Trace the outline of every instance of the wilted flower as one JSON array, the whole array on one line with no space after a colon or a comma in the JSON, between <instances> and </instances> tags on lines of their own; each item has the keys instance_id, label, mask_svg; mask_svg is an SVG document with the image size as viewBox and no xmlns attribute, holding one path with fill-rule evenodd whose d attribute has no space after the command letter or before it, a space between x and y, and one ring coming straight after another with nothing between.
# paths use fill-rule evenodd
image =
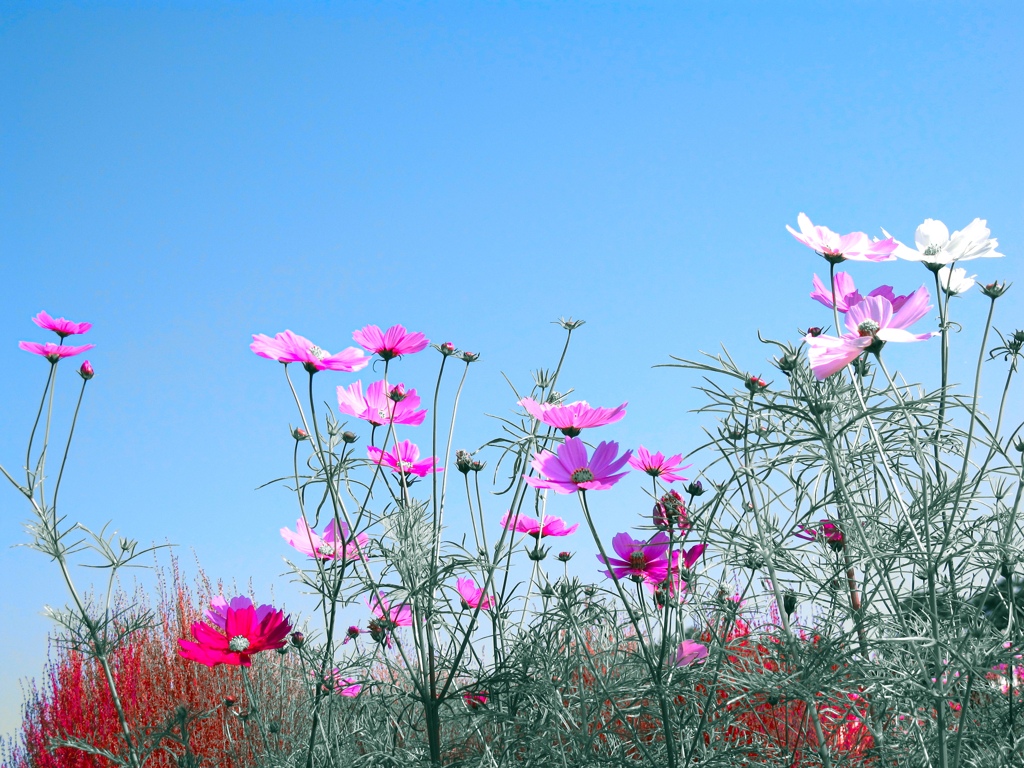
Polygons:
<instances>
[{"instance_id":1,"label":"wilted flower","mask_svg":"<svg viewBox=\"0 0 1024 768\"><path fill-rule=\"evenodd\" d=\"M388 360L401 355L416 353L423 350L429 343L424 334L417 332L407 332L403 326L397 325L393 326L383 333L375 324L353 332L353 339L367 350L380 355L382 359Z\"/></svg>"},{"instance_id":2,"label":"wilted flower","mask_svg":"<svg viewBox=\"0 0 1024 768\"><path fill-rule=\"evenodd\" d=\"M841 313L845 313L852 307L864 299L857 290L851 276L845 272L839 272L834 275L835 299L835 308ZM809 296L831 310L833 307L833 293L823 283L816 273L813 277L814 290ZM896 297L891 286L883 285L870 292L867 297L882 296L889 300L895 310L898 310L909 297L905 296Z\"/></svg>"},{"instance_id":3,"label":"wilted flower","mask_svg":"<svg viewBox=\"0 0 1024 768\"><path fill-rule=\"evenodd\" d=\"M179 640L180 656L211 667L221 664L251 666L251 656L257 652L284 647L291 626L283 613L269 605L254 606L249 598L237 597L228 602L221 598L215 598L212 602L211 610L205 614L207 619L216 618L213 622L221 632L202 622L194 622L190 628L197 641Z\"/></svg>"},{"instance_id":4,"label":"wilted flower","mask_svg":"<svg viewBox=\"0 0 1024 768\"><path fill-rule=\"evenodd\" d=\"M629 533L623 532L615 536L612 541L613 548L620 558L609 557L607 561L601 554L596 555L598 561L610 567L612 571L602 571L611 579L613 571L617 579L628 578L638 582L644 581L656 584L664 580L668 574L668 562L666 554L669 547L669 537L664 533L658 533L650 541L633 539Z\"/></svg>"},{"instance_id":5,"label":"wilted flower","mask_svg":"<svg viewBox=\"0 0 1024 768\"><path fill-rule=\"evenodd\" d=\"M558 455L544 450L534 456L530 465L547 480L530 476L524 476L525 482L535 488L548 488L563 494L573 493L579 490L601 490L610 488L628 472L617 473L632 456L632 451L627 451L617 459L618 442L601 442L594 451L593 456L588 458L586 446L577 438L567 438L558 448Z\"/></svg>"},{"instance_id":6,"label":"wilted flower","mask_svg":"<svg viewBox=\"0 0 1024 768\"><path fill-rule=\"evenodd\" d=\"M948 295L954 296L965 292L974 286L976 275L966 276L966 269L962 268L955 268L943 267L938 270L938 274L940 286L944 292Z\"/></svg>"},{"instance_id":7,"label":"wilted flower","mask_svg":"<svg viewBox=\"0 0 1024 768\"><path fill-rule=\"evenodd\" d=\"M455 461L457 469L464 474L468 474L473 468L473 460L471 455L466 451L461 449L456 451Z\"/></svg>"},{"instance_id":8,"label":"wilted flower","mask_svg":"<svg viewBox=\"0 0 1024 768\"><path fill-rule=\"evenodd\" d=\"M300 362L309 373L325 370L352 372L360 370L369 363L370 358L354 347L350 347L332 356L305 338L287 330L278 334L272 339L263 334L253 335L253 341L249 348L257 355L283 363Z\"/></svg>"},{"instance_id":9,"label":"wilted flower","mask_svg":"<svg viewBox=\"0 0 1024 768\"><path fill-rule=\"evenodd\" d=\"M568 536L578 529L579 523L566 528L564 520L556 516L544 515L542 521L524 514L514 515L510 512L506 512L501 519L500 523L503 528L508 528L510 520L515 520L515 531L531 535L538 540L547 536Z\"/></svg>"},{"instance_id":10,"label":"wilted flower","mask_svg":"<svg viewBox=\"0 0 1024 768\"><path fill-rule=\"evenodd\" d=\"M706 646L700 643L689 640L684 640L679 646L672 662L674 666L680 667L687 666L704 659L708 656L709 652Z\"/></svg>"},{"instance_id":11,"label":"wilted flower","mask_svg":"<svg viewBox=\"0 0 1024 768\"><path fill-rule=\"evenodd\" d=\"M640 470L667 483L678 481L684 481L688 479L674 473L680 470L686 469L693 465L680 466L681 460L681 454L671 456L667 460L661 452L652 455L643 445L638 447L636 455L627 462L635 469Z\"/></svg>"},{"instance_id":12,"label":"wilted flower","mask_svg":"<svg viewBox=\"0 0 1024 768\"><path fill-rule=\"evenodd\" d=\"M556 405L548 403L539 403L531 398L523 398L518 403L533 417L543 423L558 429L568 437L575 437L585 428L592 428L616 422L625 416L626 402L615 408L593 408L585 401L579 401L565 405Z\"/></svg>"},{"instance_id":13,"label":"wilted flower","mask_svg":"<svg viewBox=\"0 0 1024 768\"><path fill-rule=\"evenodd\" d=\"M839 338L824 336L805 339L811 347L809 356L812 369L817 379L822 380L842 369L867 349L879 349L883 343L888 341L905 342L925 340L935 336L937 332L914 335L905 329L925 315L930 308L928 304L930 297L927 288L923 287L913 293L899 310L894 312L891 304L886 298L879 296L868 298L850 308L846 316L846 326L852 332Z\"/></svg>"},{"instance_id":14,"label":"wilted flower","mask_svg":"<svg viewBox=\"0 0 1024 768\"><path fill-rule=\"evenodd\" d=\"M61 359L77 355L88 350L95 348L95 345L91 344L79 346L65 346L48 342L43 344L34 342L21 341L19 344L20 349L45 357L50 363L56 363Z\"/></svg>"},{"instance_id":15,"label":"wilted flower","mask_svg":"<svg viewBox=\"0 0 1024 768\"><path fill-rule=\"evenodd\" d=\"M443 472L445 468L437 467L435 456L419 461L420 452L418 447L409 440L398 443L395 453L386 452L373 446L367 446L368 457L374 464L382 464L391 468L395 474L410 474L420 477L425 477L428 473Z\"/></svg>"},{"instance_id":16,"label":"wilted flower","mask_svg":"<svg viewBox=\"0 0 1024 768\"><path fill-rule=\"evenodd\" d=\"M685 503L681 495L674 490L670 490L659 499L654 506L652 514L654 523L657 527L665 529L676 526L685 534L690 528L686 513Z\"/></svg>"},{"instance_id":17,"label":"wilted flower","mask_svg":"<svg viewBox=\"0 0 1024 768\"><path fill-rule=\"evenodd\" d=\"M491 597L484 597L482 589L477 587L472 579L464 578L457 579L457 590L460 596L463 609L477 608L488 609L494 607L494 599Z\"/></svg>"},{"instance_id":18,"label":"wilted flower","mask_svg":"<svg viewBox=\"0 0 1024 768\"><path fill-rule=\"evenodd\" d=\"M816 251L833 265L845 260L868 261L887 261L895 258L892 254L898 245L891 239L874 243L864 232L855 232L842 236L822 226L814 226L804 212L798 215L799 234L787 224L787 230L799 241Z\"/></svg>"},{"instance_id":19,"label":"wilted flower","mask_svg":"<svg viewBox=\"0 0 1024 768\"><path fill-rule=\"evenodd\" d=\"M287 528L280 529L281 534L288 544L303 554L320 559L329 560L339 559L350 560L359 557L360 549L368 547L369 538L365 532L351 538L346 522L341 521L341 537L336 535L336 522L332 519L325 528L323 537L319 536L314 529L308 528L302 519L297 519L297 533Z\"/></svg>"},{"instance_id":20,"label":"wilted flower","mask_svg":"<svg viewBox=\"0 0 1024 768\"><path fill-rule=\"evenodd\" d=\"M998 245L998 241L988 237L991 233L986 225L986 221L976 218L961 231L956 231L950 237L948 229L940 220L926 219L917 229L915 233L916 249L911 248L898 241L895 255L904 260L920 262L935 272L941 267L952 262L966 261L981 257L1003 257L994 250ZM883 234L887 237L892 237L883 229Z\"/></svg>"},{"instance_id":21,"label":"wilted flower","mask_svg":"<svg viewBox=\"0 0 1024 768\"><path fill-rule=\"evenodd\" d=\"M395 389L400 388L400 397L394 396L394 389L388 391L386 382L382 380L369 385L364 397L360 380L347 387L337 386L337 395L340 412L366 421L375 426L381 426L389 423L418 426L424 421L427 410L416 410L421 401L415 389L405 391L403 384L398 384Z\"/></svg>"},{"instance_id":22,"label":"wilted flower","mask_svg":"<svg viewBox=\"0 0 1024 768\"><path fill-rule=\"evenodd\" d=\"M48 315L45 311L41 311L37 316L31 318L34 323L41 328L54 331L61 339L71 335L76 335L83 334L89 331L92 327L92 323L75 323L62 318L55 319Z\"/></svg>"},{"instance_id":23,"label":"wilted flower","mask_svg":"<svg viewBox=\"0 0 1024 768\"><path fill-rule=\"evenodd\" d=\"M87 360L85 360L80 367L78 372L83 380L87 381L94 377L95 373L91 363Z\"/></svg>"}]
</instances>

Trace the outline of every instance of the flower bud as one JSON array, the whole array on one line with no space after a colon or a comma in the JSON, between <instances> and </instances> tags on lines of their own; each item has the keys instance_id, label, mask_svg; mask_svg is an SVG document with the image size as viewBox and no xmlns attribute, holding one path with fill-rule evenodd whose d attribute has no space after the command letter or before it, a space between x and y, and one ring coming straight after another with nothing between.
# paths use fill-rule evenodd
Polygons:
<instances>
[{"instance_id":1,"label":"flower bud","mask_svg":"<svg viewBox=\"0 0 1024 768\"><path fill-rule=\"evenodd\" d=\"M790 590L788 590L783 599L783 605L787 616L791 616L795 610L797 605L797 599L795 594Z\"/></svg>"},{"instance_id":2,"label":"flower bud","mask_svg":"<svg viewBox=\"0 0 1024 768\"><path fill-rule=\"evenodd\" d=\"M279 733L281 730L281 723L277 721L271 721L268 725L268 729L270 733L275 734Z\"/></svg>"},{"instance_id":3,"label":"flower bud","mask_svg":"<svg viewBox=\"0 0 1024 768\"><path fill-rule=\"evenodd\" d=\"M868 376L870 372L870 364L867 358L862 355L854 360L851 365L855 373L862 377L862 378Z\"/></svg>"},{"instance_id":4,"label":"flower bud","mask_svg":"<svg viewBox=\"0 0 1024 768\"><path fill-rule=\"evenodd\" d=\"M305 641L304 633L296 631L290 635L291 641L295 647L300 648L302 647Z\"/></svg>"},{"instance_id":5,"label":"flower bud","mask_svg":"<svg viewBox=\"0 0 1024 768\"><path fill-rule=\"evenodd\" d=\"M983 294L993 299L999 298L1009 289L1012 284L1009 284L1005 282L995 282L982 286L981 290Z\"/></svg>"},{"instance_id":6,"label":"flower bud","mask_svg":"<svg viewBox=\"0 0 1024 768\"><path fill-rule=\"evenodd\" d=\"M586 585L583 589L584 594L588 597L593 597L596 593L596 587L590 585Z\"/></svg>"},{"instance_id":7,"label":"flower bud","mask_svg":"<svg viewBox=\"0 0 1024 768\"><path fill-rule=\"evenodd\" d=\"M480 353L463 352L459 358L468 364L477 361L480 357Z\"/></svg>"},{"instance_id":8,"label":"flower bud","mask_svg":"<svg viewBox=\"0 0 1024 768\"><path fill-rule=\"evenodd\" d=\"M471 469L475 472L479 472L483 470L486 466L486 462L477 461L473 460Z\"/></svg>"},{"instance_id":9,"label":"flower bud","mask_svg":"<svg viewBox=\"0 0 1024 768\"><path fill-rule=\"evenodd\" d=\"M232 696L228 696L223 699L223 704L225 708L229 708L233 707L236 703L236 699Z\"/></svg>"},{"instance_id":10,"label":"flower bud","mask_svg":"<svg viewBox=\"0 0 1024 768\"><path fill-rule=\"evenodd\" d=\"M1014 564L1009 560L1004 559L1000 565L1000 572L1004 579L1009 580L1012 578L1014 570Z\"/></svg>"},{"instance_id":11,"label":"flower bud","mask_svg":"<svg viewBox=\"0 0 1024 768\"><path fill-rule=\"evenodd\" d=\"M445 357L450 356L456 354L457 350L451 342L446 342L437 346L438 351Z\"/></svg>"},{"instance_id":12,"label":"flower bud","mask_svg":"<svg viewBox=\"0 0 1024 768\"><path fill-rule=\"evenodd\" d=\"M550 584L545 584L539 591L542 597L551 598L555 597L555 592L553 588Z\"/></svg>"},{"instance_id":13,"label":"flower bud","mask_svg":"<svg viewBox=\"0 0 1024 768\"><path fill-rule=\"evenodd\" d=\"M556 557L559 561L564 563L570 561L574 553L563 551L558 553Z\"/></svg>"},{"instance_id":14,"label":"flower bud","mask_svg":"<svg viewBox=\"0 0 1024 768\"><path fill-rule=\"evenodd\" d=\"M756 394L764 390L768 385L765 381L756 376L751 376L746 379L745 384L746 389L752 394Z\"/></svg>"},{"instance_id":15,"label":"flower bud","mask_svg":"<svg viewBox=\"0 0 1024 768\"><path fill-rule=\"evenodd\" d=\"M298 428L293 428L292 429L290 425L290 431L293 438L297 441L302 441L308 439L308 435L304 429Z\"/></svg>"},{"instance_id":16,"label":"flower bud","mask_svg":"<svg viewBox=\"0 0 1024 768\"><path fill-rule=\"evenodd\" d=\"M686 493L694 497L702 496L706 492L699 480L695 480L687 485L685 489Z\"/></svg>"},{"instance_id":17,"label":"flower bud","mask_svg":"<svg viewBox=\"0 0 1024 768\"><path fill-rule=\"evenodd\" d=\"M468 474L473 468L473 459L467 451L463 450L457 450L456 453L455 462L458 470L464 474Z\"/></svg>"},{"instance_id":18,"label":"flower bud","mask_svg":"<svg viewBox=\"0 0 1024 768\"><path fill-rule=\"evenodd\" d=\"M658 606L662 607L666 604L667 600L667 595L665 590L659 587L655 591L653 597L654 601Z\"/></svg>"},{"instance_id":19,"label":"flower bud","mask_svg":"<svg viewBox=\"0 0 1024 768\"><path fill-rule=\"evenodd\" d=\"M1014 449L1019 452L1024 453L1024 438L1017 437L1013 444Z\"/></svg>"},{"instance_id":20,"label":"flower bud","mask_svg":"<svg viewBox=\"0 0 1024 768\"><path fill-rule=\"evenodd\" d=\"M79 375L85 380L87 381L94 377L94 370L91 364L88 360L85 360L78 371Z\"/></svg>"},{"instance_id":21,"label":"flower bud","mask_svg":"<svg viewBox=\"0 0 1024 768\"><path fill-rule=\"evenodd\" d=\"M791 373L798 368L799 362L799 356L795 353L787 353L775 361L777 366L786 376L791 376Z\"/></svg>"},{"instance_id":22,"label":"flower bud","mask_svg":"<svg viewBox=\"0 0 1024 768\"><path fill-rule=\"evenodd\" d=\"M801 332L802 337L803 336L819 337L824 331L824 329L820 327L809 327L805 333Z\"/></svg>"},{"instance_id":23,"label":"flower bud","mask_svg":"<svg viewBox=\"0 0 1024 768\"><path fill-rule=\"evenodd\" d=\"M346 431L342 434L342 438L345 443L350 444L355 443L359 438L357 434L351 431Z\"/></svg>"},{"instance_id":24,"label":"flower bud","mask_svg":"<svg viewBox=\"0 0 1024 768\"><path fill-rule=\"evenodd\" d=\"M536 548L528 550L528 555L531 560L538 562L542 561L547 558L548 550L546 547L536 547Z\"/></svg>"},{"instance_id":25,"label":"flower bud","mask_svg":"<svg viewBox=\"0 0 1024 768\"><path fill-rule=\"evenodd\" d=\"M350 639L357 639L361 633L361 631L358 626L350 626L347 631L347 637Z\"/></svg>"},{"instance_id":26,"label":"flower bud","mask_svg":"<svg viewBox=\"0 0 1024 768\"><path fill-rule=\"evenodd\" d=\"M400 402L408 396L404 384L400 383L391 389L388 393L388 398L396 402Z\"/></svg>"},{"instance_id":27,"label":"flower bud","mask_svg":"<svg viewBox=\"0 0 1024 768\"><path fill-rule=\"evenodd\" d=\"M286 645L275 649L276 653L283 656L283 655L287 654L288 650L288 646Z\"/></svg>"},{"instance_id":28,"label":"flower bud","mask_svg":"<svg viewBox=\"0 0 1024 768\"><path fill-rule=\"evenodd\" d=\"M567 319L561 317L553 323L558 324L564 329L570 331L575 330L587 322L583 320L573 320L571 317Z\"/></svg>"}]
</instances>

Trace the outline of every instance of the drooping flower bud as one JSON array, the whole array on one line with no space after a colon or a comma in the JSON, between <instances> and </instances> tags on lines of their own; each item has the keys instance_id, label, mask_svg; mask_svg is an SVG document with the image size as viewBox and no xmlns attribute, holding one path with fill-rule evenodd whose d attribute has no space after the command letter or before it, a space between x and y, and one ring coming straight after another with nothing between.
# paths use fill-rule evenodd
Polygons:
<instances>
[{"instance_id":1,"label":"drooping flower bud","mask_svg":"<svg viewBox=\"0 0 1024 768\"><path fill-rule=\"evenodd\" d=\"M94 377L95 373L91 363L87 360L85 360L78 371L79 375L85 380L87 381Z\"/></svg>"},{"instance_id":2,"label":"drooping flower bud","mask_svg":"<svg viewBox=\"0 0 1024 768\"><path fill-rule=\"evenodd\" d=\"M473 460L470 454L466 451L461 449L456 451L455 462L458 470L464 474L468 474L473 468Z\"/></svg>"},{"instance_id":3,"label":"drooping flower bud","mask_svg":"<svg viewBox=\"0 0 1024 768\"><path fill-rule=\"evenodd\" d=\"M304 633L298 631L291 634L290 638L293 645L298 648L302 647L305 641Z\"/></svg>"},{"instance_id":4,"label":"drooping flower bud","mask_svg":"<svg viewBox=\"0 0 1024 768\"><path fill-rule=\"evenodd\" d=\"M359 438L357 434L351 431L346 431L342 433L342 438L345 443L350 444L356 442Z\"/></svg>"}]
</instances>

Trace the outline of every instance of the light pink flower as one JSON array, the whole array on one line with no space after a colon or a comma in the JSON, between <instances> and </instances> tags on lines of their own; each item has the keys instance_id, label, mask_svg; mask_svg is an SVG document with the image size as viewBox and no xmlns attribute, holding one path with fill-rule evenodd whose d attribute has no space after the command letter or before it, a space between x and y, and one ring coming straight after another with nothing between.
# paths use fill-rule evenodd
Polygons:
<instances>
[{"instance_id":1,"label":"light pink flower","mask_svg":"<svg viewBox=\"0 0 1024 768\"><path fill-rule=\"evenodd\" d=\"M323 537L319 536L315 530L307 527L303 520L299 519L297 523L297 531L293 532L287 528L283 528L279 531L288 544L303 554L320 559L331 560L337 559L352 560L360 556L360 550L368 547L369 539L366 533L359 534L353 538L349 534L348 526L343 520L341 524L342 536L336 537L336 522L332 519L325 528Z\"/></svg>"},{"instance_id":2,"label":"light pink flower","mask_svg":"<svg viewBox=\"0 0 1024 768\"><path fill-rule=\"evenodd\" d=\"M32 342L22 341L19 344L19 348L44 357L52 363L56 363L62 358L74 356L91 349L96 345L90 344L79 346L65 346L48 342L44 344Z\"/></svg>"},{"instance_id":3,"label":"light pink flower","mask_svg":"<svg viewBox=\"0 0 1024 768\"><path fill-rule=\"evenodd\" d=\"M55 319L48 315L45 311L41 311L37 316L31 318L34 323L41 328L54 331L61 339L71 335L83 334L89 331L92 327L92 323L75 323L62 318Z\"/></svg>"},{"instance_id":4,"label":"light pink flower","mask_svg":"<svg viewBox=\"0 0 1024 768\"><path fill-rule=\"evenodd\" d=\"M432 457L419 461L420 452L418 446L407 440L398 443L396 453L386 452L373 446L367 448L369 459L375 464L379 463L391 468L394 473L400 474L404 473L424 477L431 472L444 472L443 468L436 466L436 457Z\"/></svg>"},{"instance_id":5,"label":"light pink flower","mask_svg":"<svg viewBox=\"0 0 1024 768\"><path fill-rule=\"evenodd\" d=\"M600 443L595 450L592 457L588 458L586 446L579 438L568 438L557 448L558 454L543 450L532 458L531 466L547 479L524 476L526 483L536 488L549 488L563 494L573 493L579 490L601 490L610 488L629 472L616 473L629 461L632 451L627 451L620 457L616 458L619 444L613 441Z\"/></svg>"},{"instance_id":6,"label":"light pink flower","mask_svg":"<svg viewBox=\"0 0 1024 768\"><path fill-rule=\"evenodd\" d=\"M363 369L369 362L370 358L354 347L349 347L335 355L331 355L305 338L287 330L277 334L273 339L263 334L254 335L250 349L257 355L283 363L300 362L309 373L326 370L353 372Z\"/></svg>"},{"instance_id":7,"label":"light pink flower","mask_svg":"<svg viewBox=\"0 0 1024 768\"><path fill-rule=\"evenodd\" d=\"M622 532L613 538L612 545L619 558L609 557L607 562L601 554L596 555L599 562L609 566L618 579L628 578L638 582L644 581L656 584L665 580L668 576L668 563L667 554L670 538L664 533L658 533L650 541L633 539L629 533ZM602 571L607 577L612 578L611 571Z\"/></svg>"},{"instance_id":8,"label":"light pink flower","mask_svg":"<svg viewBox=\"0 0 1024 768\"><path fill-rule=\"evenodd\" d=\"M426 409L415 411L421 401L415 389L407 391L404 397L397 402L389 397L386 383L382 380L369 385L364 397L361 381L356 381L347 388L338 385L337 393L340 412L368 421L372 425L379 426L391 423L416 426L422 424L427 413ZM396 386L404 389L404 385L400 384Z\"/></svg>"},{"instance_id":9,"label":"light pink flower","mask_svg":"<svg viewBox=\"0 0 1024 768\"><path fill-rule=\"evenodd\" d=\"M840 272L835 274L835 291L836 309L841 313L845 313L854 305L862 301L864 297L857 291L852 278L848 273ZM823 283L816 273L813 278L814 291L809 296L828 308L833 309L832 292ZM890 301L894 311L899 310L910 296L895 296L891 286L883 285L873 290L868 296L882 296Z\"/></svg>"},{"instance_id":10,"label":"light pink flower","mask_svg":"<svg viewBox=\"0 0 1024 768\"><path fill-rule=\"evenodd\" d=\"M592 428L616 422L626 415L626 402L615 408L593 408L585 400L563 405L554 405L538 402L531 398L523 398L518 403L532 416L540 422L556 428L569 437L575 437L585 428Z\"/></svg>"},{"instance_id":11,"label":"light pink flower","mask_svg":"<svg viewBox=\"0 0 1024 768\"><path fill-rule=\"evenodd\" d=\"M680 466L681 460L681 454L672 456L667 459L659 452L653 455L641 445L637 450L637 454L628 461L629 465L635 469L643 471L650 475L668 483L688 480L675 472L680 470L687 469L693 465Z\"/></svg>"},{"instance_id":12,"label":"light pink flower","mask_svg":"<svg viewBox=\"0 0 1024 768\"><path fill-rule=\"evenodd\" d=\"M787 230L799 241L816 251L831 263L838 263L844 260L867 261L887 261L896 259L893 253L899 245L891 238L883 241L873 241L864 232L855 232L842 236L822 226L814 226L804 212L798 215L799 233L787 225Z\"/></svg>"},{"instance_id":13,"label":"light pink flower","mask_svg":"<svg viewBox=\"0 0 1024 768\"><path fill-rule=\"evenodd\" d=\"M924 316L930 308L928 304L930 297L926 288L922 287L909 296L900 309L895 312L889 300L881 296L867 298L851 307L847 313L845 322L851 333L838 338L824 335L804 338L811 347L809 357L812 369L817 379L822 380L842 369L874 344L878 350L882 344L889 341L906 342L927 340L939 333L933 332L917 335L911 333L905 329Z\"/></svg>"},{"instance_id":14,"label":"light pink flower","mask_svg":"<svg viewBox=\"0 0 1024 768\"><path fill-rule=\"evenodd\" d=\"M383 627L387 629L400 626L412 626L412 614L411 607L407 604L392 606L386 598L386 593L381 591L379 603L375 597L367 598L367 604L378 618L383 622L390 622L391 627Z\"/></svg>"},{"instance_id":15,"label":"light pink flower","mask_svg":"<svg viewBox=\"0 0 1024 768\"><path fill-rule=\"evenodd\" d=\"M684 640L679 646L672 662L674 666L687 666L705 659L709 654L708 648L704 644L689 640Z\"/></svg>"},{"instance_id":16,"label":"light pink flower","mask_svg":"<svg viewBox=\"0 0 1024 768\"><path fill-rule=\"evenodd\" d=\"M291 625L282 612L266 605L255 608L247 598L236 598L229 602L221 599L213 601L213 608L206 615L216 617L215 623L221 632L202 622L193 623L191 629L196 641L179 640L180 656L211 667L221 664L251 666L251 656L257 652L284 647Z\"/></svg>"},{"instance_id":17,"label":"light pink flower","mask_svg":"<svg viewBox=\"0 0 1024 768\"><path fill-rule=\"evenodd\" d=\"M508 528L511 520L515 519L515 528L517 532L528 534L538 539L548 536L566 536L575 532L580 524L576 524L566 528L564 520L556 516L544 515L542 521L523 514L515 516L510 512L506 512L500 522L503 528Z\"/></svg>"},{"instance_id":18,"label":"light pink flower","mask_svg":"<svg viewBox=\"0 0 1024 768\"><path fill-rule=\"evenodd\" d=\"M477 608L478 604L483 609L491 609L494 605L494 601L492 597L484 597L482 588L476 587L475 583L472 579L464 578L457 579L457 590L460 596L463 609Z\"/></svg>"},{"instance_id":19,"label":"light pink flower","mask_svg":"<svg viewBox=\"0 0 1024 768\"><path fill-rule=\"evenodd\" d=\"M424 349L429 344L429 340L421 333L417 332L413 333L409 332L401 325L396 325L383 332L377 325L368 326L353 332L353 339L368 351L381 355L381 359L388 360L401 355L416 353Z\"/></svg>"}]
</instances>

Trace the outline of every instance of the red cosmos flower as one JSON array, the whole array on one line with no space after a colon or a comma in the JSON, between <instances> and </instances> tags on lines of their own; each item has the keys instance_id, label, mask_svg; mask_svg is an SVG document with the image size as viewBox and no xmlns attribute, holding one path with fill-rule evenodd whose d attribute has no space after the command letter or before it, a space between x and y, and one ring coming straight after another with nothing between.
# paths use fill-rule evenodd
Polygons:
<instances>
[{"instance_id":1,"label":"red cosmos flower","mask_svg":"<svg viewBox=\"0 0 1024 768\"><path fill-rule=\"evenodd\" d=\"M368 326L353 332L353 339L367 350L380 355L382 359L387 360L403 355L415 353L425 349L429 342L422 332L407 332L403 326L399 325L393 326L383 333L377 325Z\"/></svg>"},{"instance_id":2,"label":"red cosmos flower","mask_svg":"<svg viewBox=\"0 0 1024 768\"><path fill-rule=\"evenodd\" d=\"M511 512L506 512L500 522L503 528L508 528L511 519L516 519L515 528L517 532L529 534L538 539L548 536L567 536L578 530L579 524L575 524L570 527L565 526L564 520L556 516L544 515L543 521L520 513L516 518Z\"/></svg>"},{"instance_id":3,"label":"red cosmos flower","mask_svg":"<svg viewBox=\"0 0 1024 768\"><path fill-rule=\"evenodd\" d=\"M45 311L41 311L37 316L31 318L34 323L41 328L54 331L61 339L71 335L83 334L89 331L92 327L92 323L75 323L62 318L55 319L48 315Z\"/></svg>"},{"instance_id":4,"label":"red cosmos flower","mask_svg":"<svg viewBox=\"0 0 1024 768\"><path fill-rule=\"evenodd\" d=\"M256 653L284 647L291 625L282 612L268 605L256 607L246 598L234 598L229 604L221 600L221 605L215 604L207 616L217 623L223 634L206 623L196 622L191 625L192 633L197 642L179 640L180 656L211 667L221 664L251 667L251 656ZM217 618L222 618L225 623L221 627Z\"/></svg>"},{"instance_id":5,"label":"red cosmos flower","mask_svg":"<svg viewBox=\"0 0 1024 768\"><path fill-rule=\"evenodd\" d=\"M18 348L44 357L52 363L56 363L62 358L74 356L91 349L96 345L90 344L79 346L65 346L48 342L44 344L33 342L21 341Z\"/></svg>"},{"instance_id":6,"label":"red cosmos flower","mask_svg":"<svg viewBox=\"0 0 1024 768\"><path fill-rule=\"evenodd\" d=\"M675 472L691 467L693 465L680 466L682 454L674 455L666 459L662 453L651 454L643 445L638 447L636 456L629 459L628 463L635 469L643 471L650 475L668 483L688 480Z\"/></svg>"}]
</instances>

